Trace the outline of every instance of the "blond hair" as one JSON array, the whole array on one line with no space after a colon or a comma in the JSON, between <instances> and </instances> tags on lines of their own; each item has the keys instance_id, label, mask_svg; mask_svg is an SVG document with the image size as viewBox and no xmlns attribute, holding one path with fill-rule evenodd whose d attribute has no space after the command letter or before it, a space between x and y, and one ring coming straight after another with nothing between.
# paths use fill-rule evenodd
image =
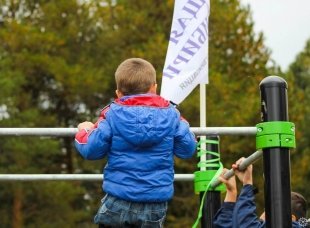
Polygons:
<instances>
[{"instance_id":1,"label":"blond hair","mask_svg":"<svg viewBox=\"0 0 310 228\"><path fill-rule=\"evenodd\" d=\"M117 88L123 95L127 95L147 93L152 85L156 84L156 72L152 64L145 60L140 58L131 58L122 62L118 67L115 73L115 77Z\"/></svg>"}]
</instances>

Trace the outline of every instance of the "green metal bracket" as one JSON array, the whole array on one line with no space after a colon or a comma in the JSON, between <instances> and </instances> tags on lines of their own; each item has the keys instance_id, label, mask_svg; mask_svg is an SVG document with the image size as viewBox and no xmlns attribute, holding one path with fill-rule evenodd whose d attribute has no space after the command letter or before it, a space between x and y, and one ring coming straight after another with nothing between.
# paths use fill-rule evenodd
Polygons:
<instances>
[{"instance_id":1,"label":"green metal bracket","mask_svg":"<svg viewBox=\"0 0 310 228\"><path fill-rule=\"evenodd\" d=\"M205 192L208 185L214 176L216 174L217 170L208 170L204 171L198 171L194 172L194 189L196 194L198 194L201 192ZM209 189L209 191L216 191L225 192L226 190L226 188L224 184L222 184L217 187L213 189Z\"/></svg>"},{"instance_id":2,"label":"green metal bracket","mask_svg":"<svg viewBox=\"0 0 310 228\"><path fill-rule=\"evenodd\" d=\"M219 152L211 151L200 148L202 143L211 144L219 144L219 140L214 140L206 139L200 141L197 146L197 157L208 154L213 155L214 159L209 159L205 161L201 162L199 162L197 166L200 168L204 168L207 170L202 171L198 171L194 172L194 189L196 194L199 194L200 192L211 191L219 191L223 192L227 190L224 184L222 184L217 187L213 189L209 188L208 190L207 188L209 184L212 180L218 171L220 168L221 170L222 165L220 161L220 156ZM208 168L212 168L213 169L208 169Z\"/></svg>"},{"instance_id":3,"label":"green metal bracket","mask_svg":"<svg viewBox=\"0 0 310 228\"><path fill-rule=\"evenodd\" d=\"M295 134L295 127L294 123L281 121L275 121L271 122L266 122L260 123L256 125L257 130L256 137L256 149L261 149L275 147L279 147L294 148L296 147Z\"/></svg>"}]
</instances>

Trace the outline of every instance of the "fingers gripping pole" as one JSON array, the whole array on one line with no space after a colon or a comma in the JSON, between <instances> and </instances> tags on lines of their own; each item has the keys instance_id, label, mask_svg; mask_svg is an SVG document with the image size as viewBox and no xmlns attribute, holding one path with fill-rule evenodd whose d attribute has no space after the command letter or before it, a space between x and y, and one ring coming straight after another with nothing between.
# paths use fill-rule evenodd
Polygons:
<instances>
[{"instance_id":1,"label":"fingers gripping pole","mask_svg":"<svg viewBox=\"0 0 310 228\"><path fill-rule=\"evenodd\" d=\"M239 169L241 171L247 168L247 167L255 162L261 158L263 154L261 150L259 150L255 152L248 157L240 164ZM234 176L234 171L235 170L231 169L229 171L225 173L223 177L226 179L228 179ZM221 184L222 182L217 179L215 181L211 183L211 188L215 188Z\"/></svg>"}]
</instances>

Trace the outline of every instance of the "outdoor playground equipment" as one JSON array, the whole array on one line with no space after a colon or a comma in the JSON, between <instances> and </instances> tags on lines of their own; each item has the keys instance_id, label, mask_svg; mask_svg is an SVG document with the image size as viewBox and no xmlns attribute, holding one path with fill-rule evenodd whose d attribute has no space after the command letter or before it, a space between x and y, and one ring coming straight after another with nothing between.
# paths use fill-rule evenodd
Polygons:
<instances>
[{"instance_id":1,"label":"outdoor playground equipment","mask_svg":"<svg viewBox=\"0 0 310 228\"><path fill-rule=\"evenodd\" d=\"M216 175L221 166L219 152L219 135L256 135L256 145L257 151L251 155L241 164L240 169L244 169L249 165L253 163L261 157L263 157L263 162L265 182L264 190L266 219L266 227L276 228L279 227L286 228L291 227L291 206L290 195L291 191L290 180L290 154L289 149L295 147L295 129L294 124L288 121L287 88L287 84L285 80L277 76L269 76L262 80L260 84L261 98L261 105L262 123L257 124L256 127L218 127L190 128L197 136L201 135L210 136L203 141L201 141L199 145L205 144L205 147L199 147L198 156L205 155L206 159L201 159L197 166L201 169L193 174L175 174L175 180L188 181L194 179L195 188L195 192L201 195L201 227L212 227L212 219L216 212L220 206L220 192L222 189ZM102 174L0 174L0 181L22 181L57 180L102 180ZM74 128L0 128L0 136L51 136L62 137L66 136L71 137L78 131ZM234 175L232 169L225 175L226 179Z\"/></svg>"}]
</instances>

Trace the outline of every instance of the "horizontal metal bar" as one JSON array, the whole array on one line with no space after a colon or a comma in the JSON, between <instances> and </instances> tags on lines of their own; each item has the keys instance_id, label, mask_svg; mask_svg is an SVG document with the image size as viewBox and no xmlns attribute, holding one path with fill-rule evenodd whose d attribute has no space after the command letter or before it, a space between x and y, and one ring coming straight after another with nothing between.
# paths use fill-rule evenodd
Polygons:
<instances>
[{"instance_id":1,"label":"horizontal metal bar","mask_svg":"<svg viewBox=\"0 0 310 228\"><path fill-rule=\"evenodd\" d=\"M59 137L68 136L73 136L78 132L77 128L0 128L0 135L5 136L55 136Z\"/></svg>"},{"instance_id":2,"label":"horizontal metal bar","mask_svg":"<svg viewBox=\"0 0 310 228\"><path fill-rule=\"evenodd\" d=\"M0 174L0 181L102 181L104 177L103 176L102 174ZM195 178L193 174L176 174L174 175L175 181L191 181Z\"/></svg>"},{"instance_id":3,"label":"horizontal metal bar","mask_svg":"<svg viewBox=\"0 0 310 228\"><path fill-rule=\"evenodd\" d=\"M67 136L69 137L73 136L78 132L77 128L0 128L0 136L50 136L63 137ZM205 128L197 127L192 127L191 130L194 134L199 135L256 135L256 127L203 127Z\"/></svg>"},{"instance_id":4,"label":"horizontal metal bar","mask_svg":"<svg viewBox=\"0 0 310 228\"><path fill-rule=\"evenodd\" d=\"M47 181L51 180L58 181L67 181L71 180L72 181L76 180L85 181L100 180L101 182L104 178L102 174L0 174L0 181ZM251 164L252 164L258 160L262 157L263 152L259 150L255 152L248 157L240 164L239 168L241 171ZM194 178L194 174L174 174L175 181L192 181ZM234 175L234 170L230 169L224 176L225 179L228 179ZM221 183L218 179L211 183L211 187L214 188L221 184Z\"/></svg>"},{"instance_id":5,"label":"horizontal metal bar","mask_svg":"<svg viewBox=\"0 0 310 228\"><path fill-rule=\"evenodd\" d=\"M263 153L261 150L258 150L245 159L239 166L239 170L241 171L245 170L248 166L252 164L258 160L262 157ZM235 170L231 169L229 171L225 173L223 177L226 179L228 179L235 175L234 171ZM217 178L215 181L211 183L211 187L214 188L221 184L221 180L220 182Z\"/></svg>"},{"instance_id":6,"label":"horizontal metal bar","mask_svg":"<svg viewBox=\"0 0 310 228\"><path fill-rule=\"evenodd\" d=\"M193 127L192 126L191 131L197 135L255 135L257 131L256 127Z\"/></svg>"}]
</instances>

